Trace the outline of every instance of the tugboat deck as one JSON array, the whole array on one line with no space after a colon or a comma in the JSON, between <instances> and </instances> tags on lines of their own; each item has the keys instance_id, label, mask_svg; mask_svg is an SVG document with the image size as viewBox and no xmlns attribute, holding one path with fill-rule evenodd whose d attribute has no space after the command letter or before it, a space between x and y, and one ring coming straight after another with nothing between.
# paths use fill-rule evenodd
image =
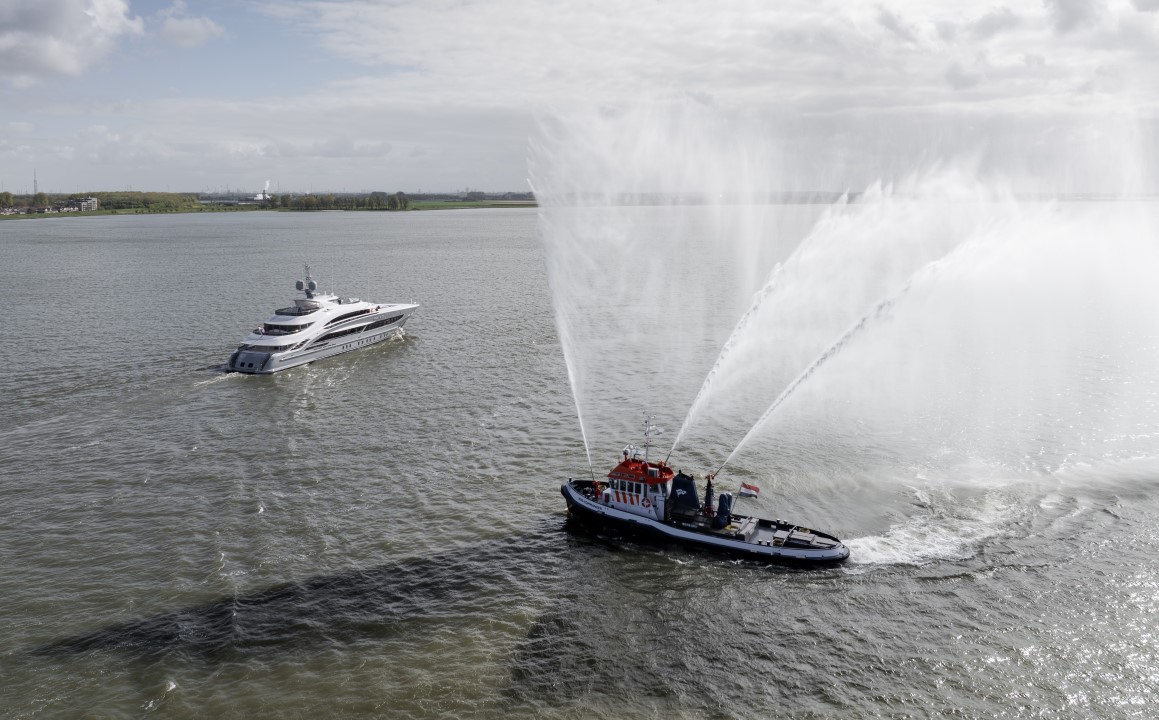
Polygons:
<instances>
[{"instance_id":1,"label":"tugboat deck","mask_svg":"<svg viewBox=\"0 0 1159 720\"><path fill-rule=\"evenodd\" d=\"M831 541L808 529L760 518L732 515L729 524L722 528L714 528L711 519L703 515L698 515L687 519L674 519L671 524L687 529L739 540L752 544L769 547L797 546L802 547L821 545L837 546L839 542Z\"/></svg>"}]
</instances>

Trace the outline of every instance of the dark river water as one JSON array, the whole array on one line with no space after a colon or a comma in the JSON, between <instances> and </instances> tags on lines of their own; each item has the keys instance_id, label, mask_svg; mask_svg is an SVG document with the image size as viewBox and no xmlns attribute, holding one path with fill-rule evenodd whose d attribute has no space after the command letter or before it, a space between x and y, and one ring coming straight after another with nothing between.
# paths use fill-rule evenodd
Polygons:
<instances>
[{"instance_id":1,"label":"dark river water","mask_svg":"<svg viewBox=\"0 0 1159 720\"><path fill-rule=\"evenodd\" d=\"M589 471L549 288L535 209L399 213L270 213L72 218L0 222L0 297L8 314L0 355L0 492L0 713L6 717L768 718L779 717L1148 718L1159 708L1159 471L1155 309L1075 328L1059 304L1041 310L1056 337L1083 338L1054 346L1084 360L1079 371L1035 370L1032 355L1012 354L1010 392L1030 386L1016 406L979 398L947 350L905 377L857 374L858 368L884 368L882 343L846 350L823 380L805 382L785 416L737 462L736 477L762 480L762 497L742 509L814 525L843 537L854 555L841 567L801 571L594 535L568 523L558 483ZM221 373L220 366L248 330L290 299L305 262L325 289L378 301L420 302L403 337L351 354L263 377ZM637 441L642 411L661 410L664 424L678 423L754 287L722 300L695 367L661 367L683 393L671 408L616 407L617 387L647 383L647 376L605 347L582 357L584 409L600 417L590 438L596 473L607 472L622 444ZM677 460L700 475L716 468L755 417L727 426L728 405L703 418L697 444ZM883 389L911 383L950 390L928 403L835 392L842 386ZM1034 298L995 313L1031 317ZM955 305L931 290L916 307ZM820 209L808 209L786 226L807 228ZM1066 297L1089 297L1100 288L1078 285ZM770 262L791 253L791 242L768 251ZM1120 285L1111 308L1136 299Z\"/></svg>"}]
</instances>

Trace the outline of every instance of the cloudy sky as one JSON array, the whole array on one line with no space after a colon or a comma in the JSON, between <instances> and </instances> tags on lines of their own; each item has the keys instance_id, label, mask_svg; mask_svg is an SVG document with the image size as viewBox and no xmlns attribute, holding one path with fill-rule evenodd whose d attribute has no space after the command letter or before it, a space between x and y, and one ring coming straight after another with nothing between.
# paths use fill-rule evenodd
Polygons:
<instances>
[{"instance_id":1,"label":"cloudy sky","mask_svg":"<svg viewBox=\"0 0 1159 720\"><path fill-rule=\"evenodd\" d=\"M1122 139L1124 118L1149 132L1159 111L1159 0L997 0L992 4L923 0L854 3L837 1L549 0L6 0L0 3L0 191L30 192L34 170L41 190L53 192L123 189L187 191L230 189L300 191L386 191L527 190L528 142L545 118L589 108L613 109L641 103L692 102L758 127L763 117L796 147L795 163L825 162L845 169L831 182L862 182L880 166L901 167L973 143L994 159L1018 155L1025 169L1043 171L1058 154L1103 155L1105 142ZM1145 142L1127 154L1151 153Z\"/></svg>"}]
</instances>

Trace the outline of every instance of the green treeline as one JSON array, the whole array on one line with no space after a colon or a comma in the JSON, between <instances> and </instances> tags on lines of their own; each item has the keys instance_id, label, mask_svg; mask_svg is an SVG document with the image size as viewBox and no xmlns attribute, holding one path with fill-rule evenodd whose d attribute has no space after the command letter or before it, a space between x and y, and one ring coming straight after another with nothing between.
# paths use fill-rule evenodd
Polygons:
<instances>
[{"instance_id":1,"label":"green treeline","mask_svg":"<svg viewBox=\"0 0 1159 720\"><path fill-rule=\"evenodd\" d=\"M70 198L89 197L94 197L98 199L100 208L104 210L117 210L140 209L151 211L186 211L195 209L200 205L197 196L192 194L188 194L153 192L99 192L69 196Z\"/></svg>"},{"instance_id":2,"label":"green treeline","mask_svg":"<svg viewBox=\"0 0 1159 720\"><path fill-rule=\"evenodd\" d=\"M233 194L209 194L125 191L63 194L14 195L10 192L0 192L0 215L43 214L79 210L78 200L96 198L99 202L97 214L124 212L147 213L264 210L316 211L331 210L375 210L388 211L438 209L453 207L507 207L534 204L534 196L509 193L493 197L489 200L480 192L470 192L465 195L417 195L414 200L403 192L388 193L380 191L356 194L273 194L252 196Z\"/></svg>"},{"instance_id":3,"label":"green treeline","mask_svg":"<svg viewBox=\"0 0 1159 720\"><path fill-rule=\"evenodd\" d=\"M410 208L410 201L404 193L373 192L366 195L307 194L303 195L271 195L261 200L252 200L247 203L239 203L235 200L224 203L209 200L204 204L196 194L119 191L107 192L77 193L68 195L39 193L32 195L15 196L9 192L0 192L0 208L46 208L63 205L74 199L92 197L98 199L101 211L134 210L149 212L177 212L202 210L210 206L235 205L267 209L316 210L404 210Z\"/></svg>"},{"instance_id":4,"label":"green treeline","mask_svg":"<svg viewBox=\"0 0 1159 720\"><path fill-rule=\"evenodd\" d=\"M262 202L262 207L273 207L298 210L405 210L410 208L410 200L403 192L389 194L382 192L373 192L367 195L342 195L324 194L318 195L310 194L293 196L286 194L272 196Z\"/></svg>"},{"instance_id":5,"label":"green treeline","mask_svg":"<svg viewBox=\"0 0 1159 720\"><path fill-rule=\"evenodd\" d=\"M67 204L70 200L88 198L98 198L100 210L145 210L154 212L177 211L186 211L198 209L199 203L197 195L176 193L120 191L64 194L48 194L41 192L34 195L15 196L9 192L0 192L0 207L31 208L43 208Z\"/></svg>"}]
</instances>

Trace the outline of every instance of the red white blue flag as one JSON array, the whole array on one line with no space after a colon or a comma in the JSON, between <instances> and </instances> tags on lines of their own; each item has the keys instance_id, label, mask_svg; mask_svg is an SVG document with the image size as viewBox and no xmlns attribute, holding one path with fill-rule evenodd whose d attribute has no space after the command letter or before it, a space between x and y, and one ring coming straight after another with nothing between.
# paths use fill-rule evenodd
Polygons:
<instances>
[{"instance_id":1,"label":"red white blue flag","mask_svg":"<svg viewBox=\"0 0 1159 720\"><path fill-rule=\"evenodd\" d=\"M754 497L759 495L760 490L757 486L742 482L740 485L740 489L739 494L743 496L746 495Z\"/></svg>"}]
</instances>

